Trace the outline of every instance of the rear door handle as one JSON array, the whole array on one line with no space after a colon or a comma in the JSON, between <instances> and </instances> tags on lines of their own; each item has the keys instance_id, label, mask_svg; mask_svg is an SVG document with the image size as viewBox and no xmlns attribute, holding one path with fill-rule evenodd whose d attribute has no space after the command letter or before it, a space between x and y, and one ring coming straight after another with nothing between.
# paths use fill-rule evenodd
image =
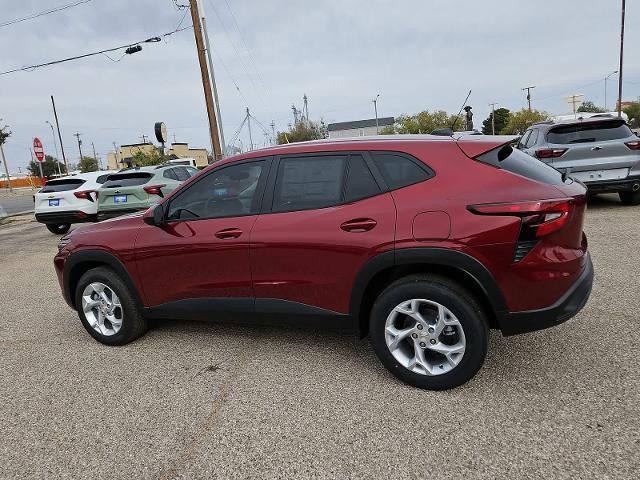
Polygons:
<instances>
[{"instance_id":1,"label":"rear door handle","mask_svg":"<svg viewBox=\"0 0 640 480\"><path fill-rule=\"evenodd\" d=\"M602 147L600 146L595 146L590 149L593 151L598 151L602 149Z\"/></svg>"},{"instance_id":2,"label":"rear door handle","mask_svg":"<svg viewBox=\"0 0 640 480\"><path fill-rule=\"evenodd\" d=\"M229 228L221 230L215 233L215 237L222 239L228 239L237 238L241 236L243 232L240 229L236 228Z\"/></svg>"},{"instance_id":3,"label":"rear door handle","mask_svg":"<svg viewBox=\"0 0 640 480\"><path fill-rule=\"evenodd\" d=\"M345 231L355 233L368 231L373 229L377 224L375 220L368 218L357 218L345 222L341 224L340 228Z\"/></svg>"}]
</instances>

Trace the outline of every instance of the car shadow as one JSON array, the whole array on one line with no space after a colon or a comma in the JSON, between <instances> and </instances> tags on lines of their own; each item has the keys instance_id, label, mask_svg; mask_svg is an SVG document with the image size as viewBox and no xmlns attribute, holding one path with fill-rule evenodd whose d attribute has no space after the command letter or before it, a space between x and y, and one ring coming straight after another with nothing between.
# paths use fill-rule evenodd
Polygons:
<instances>
[{"instance_id":1,"label":"car shadow","mask_svg":"<svg viewBox=\"0 0 640 480\"><path fill-rule=\"evenodd\" d=\"M593 195L588 197L588 209L593 210L598 210L610 208L616 208L625 207L621 202L617 194L599 194L597 195Z\"/></svg>"}]
</instances>

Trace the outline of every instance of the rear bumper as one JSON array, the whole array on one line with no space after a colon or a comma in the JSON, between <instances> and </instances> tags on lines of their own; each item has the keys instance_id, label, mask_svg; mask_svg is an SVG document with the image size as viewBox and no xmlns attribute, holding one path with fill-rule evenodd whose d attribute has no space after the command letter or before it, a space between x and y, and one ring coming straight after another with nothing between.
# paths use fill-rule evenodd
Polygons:
<instances>
[{"instance_id":1,"label":"rear bumper","mask_svg":"<svg viewBox=\"0 0 640 480\"><path fill-rule=\"evenodd\" d=\"M90 214L80 211L60 211L58 212L51 212L35 213L36 222L37 221L44 224L67 224L87 222L95 222L97 217L96 214Z\"/></svg>"},{"instance_id":2,"label":"rear bumper","mask_svg":"<svg viewBox=\"0 0 640 480\"><path fill-rule=\"evenodd\" d=\"M148 206L143 208L139 208L119 209L99 211L97 215L97 220L100 221L125 215L137 212L148 209Z\"/></svg>"},{"instance_id":3,"label":"rear bumper","mask_svg":"<svg viewBox=\"0 0 640 480\"><path fill-rule=\"evenodd\" d=\"M544 309L516 312L510 312L503 315L498 319L501 331L504 336L514 335L552 327L561 324L576 315L584 306L587 302L591 292L594 274L592 260L588 256L585 268L579 278L567 292L553 305Z\"/></svg>"},{"instance_id":4,"label":"rear bumper","mask_svg":"<svg viewBox=\"0 0 640 480\"><path fill-rule=\"evenodd\" d=\"M627 177L629 178L618 180L612 180L589 182L584 182L584 184L587 188L589 193L611 193L625 191L634 191L634 185L636 185L635 189L640 190L640 176Z\"/></svg>"}]
</instances>

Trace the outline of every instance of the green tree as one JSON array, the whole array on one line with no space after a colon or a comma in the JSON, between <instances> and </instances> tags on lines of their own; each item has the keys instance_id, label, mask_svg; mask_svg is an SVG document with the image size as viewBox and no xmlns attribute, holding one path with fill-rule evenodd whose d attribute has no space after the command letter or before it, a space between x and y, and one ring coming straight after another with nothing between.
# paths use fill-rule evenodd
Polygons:
<instances>
[{"instance_id":1,"label":"green tree","mask_svg":"<svg viewBox=\"0 0 640 480\"><path fill-rule=\"evenodd\" d=\"M413 115L401 115L396 118L393 126L385 127L380 130L380 134L430 134L434 129L447 128L452 126L456 120L456 115L449 114L442 110L438 110L431 112L426 110ZM456 127L460 128L462 120L461 117L456 123Z\"/></svg>"},{"instance_id":2,"label":"green tree","mask_svg":"<svg viewBox=\"0 0 640 480\"><path fill-rule=\"evenodd\" d=\"M133 155L132 160L132 167L148 166L159 165L164 163L168 161L167 155L161 154L158 150L154 149L149 152L138 151Z\"/></svg>"},{"instance_id":3,"label":"green tree","mask_svg":"<svg viewBox=\"0 0 640 480\"><path fill-rule=\"evenodd\" d=\"M321 139L326 137L326 132L323 123L314 122L304 120L306 121L299 121L286 132L278 132L276 140L278 144L283 144Z\"/></svg>"},{"instance_id":4,"label":"green tree","mask_svg":"<svg viewBox=\"0 0 640 480\"><path fill-rule=\"evenodd\" d=\"M640 125L640 102L633 102L633 103L623 108L624 113L628 116L629 122L634 128L638 128Z\"/></svg>"},{"instance_id":5,"label":"green tree","mask_svg":"<svg viewBox=\"0 0 640 480\"><path fill-rule=\"evenodd\" d=\"M604 113L605 109L602 108L597 106L591 101L584 101L580 107L578 107L577 112L599 113Z\"/></svg>"},{"instance_id":6,"label":"green tree","mask_svg":"<svg viewBox=\"0 0 640 480\"><path fill-rule=\"evenodd\" d=\"M60 172L64 172L64 166L54 157L49 155L45 155L45 159L42 163L42 168L43 174L45 178L50 178ZM31 175L38 177L40 177L40 171L39 162L32 160L29 164L27 168Z\"/></svg>"},{"instance_id":7,"label":"green tree","mask_svg":"<svg viewBox=\"0 0 640 480\"><path fill-rule=\"evenodd\" d=\"M499 108L495 110L495 133L498 134L505 128L511 116L511 110L504 108ZM492 120L494 112L491 112L487 118L483 121L482 126L482 133L486 135L491 135L493 131L492 124Z\"/></svg>"},{"instance_id":8,"label":"green tree","mask_svg":"<svg viewBox=\"0 0 640 480\"><path fill-rule=\"evenodd\" d=\"M522 110L516 112L512 112L510 117L505 127L500 132L501 134L514 135L524 133L528 127L535 123L551 119L547 112L535 110L522 109Z\"/></svg>"},{"instance_id":9,"label":"green tree","mask_svg":"<svg viewBox=\"0 0 640 480\"><path fill-rule=\"evenodd\" d=\"M0 127L0 145L4 145L5 144L7 139L11 136L12 132L8 130L8 125L3 126L5 127Z\"/></svg>"},{"instance_id":10,"label":"green tree","mask_svg":"<svg viewBox=\"0 0 640 480\"><path fill-rule=\"evenodd\" d=\"M98 162L96 158L87 156L83 156L80 161L78 165L79 169L80 169L81 173L93 172L99 170Z\"/></svg>"}]
</instances>

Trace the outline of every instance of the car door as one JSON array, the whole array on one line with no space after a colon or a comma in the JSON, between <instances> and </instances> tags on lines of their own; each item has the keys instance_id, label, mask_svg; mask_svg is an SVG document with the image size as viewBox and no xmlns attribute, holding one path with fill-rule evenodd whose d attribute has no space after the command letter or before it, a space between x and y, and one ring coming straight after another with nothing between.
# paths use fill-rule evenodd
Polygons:
<instances>
[{"instance_id":1,"label":"car door","mask_svg":"<svg viewBox=\"0 0 640 480\"><path fill-rule=\"evenodd\" d=\"M375 173L366 153L336 153L281 156L272 168L262 213L257 219L252 232L251 253L253 284L256 297L256 311L300 313L322 309L340 313L348 313L351 292L356 275L366 261L378 253L393 249L396 212L393 199Z\"/></svg>"},{"instance_id":2,"label":"car door","mask_svg":"<svg viewBox=\"0 0 640 480\"><path fill-rule=\"evenodd\" d=\"M238 305L242 308L252 306L253 298L249 260L249 243L251 231L257 217L271 159L263 158L223 166L206 174L169 199L165 206L166 220L162 226L144 226L135 243L137 268L142 281L146 306L167 305L172 316L179 317L181 312L175 309L191 309L195 314L185 316L196 317L198 311L204 314L213 313L209 311Z\"/></svg>"}]
</instances>

